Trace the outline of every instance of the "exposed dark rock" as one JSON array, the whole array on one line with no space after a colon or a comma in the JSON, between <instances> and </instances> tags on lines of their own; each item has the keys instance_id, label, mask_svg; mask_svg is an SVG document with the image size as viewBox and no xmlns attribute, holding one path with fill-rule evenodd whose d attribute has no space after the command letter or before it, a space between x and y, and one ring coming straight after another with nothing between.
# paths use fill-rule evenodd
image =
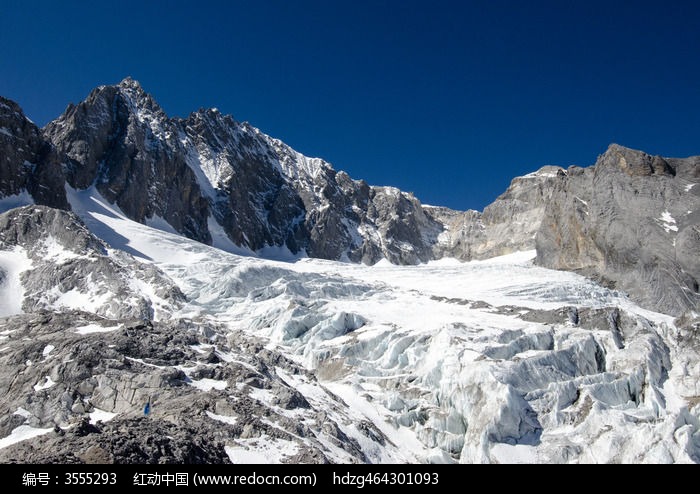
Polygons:
<instances>
[{"instance_id":1,"label":"exposed dark rock","mask_svg":"<svg viewBox=\"0 0 700 494\"><path fill-rule=\"evenodd\" d=\"M0 198L18 195L24 191L28 192L36 203L63 209L69 209L63 185L64 181L59 157L51 145L44 139L40 130L23 113L20 107L14 102L0 96Z\"/></svg>"},{"instance_id":2,"label":"exposed dark rock","mask_svg":"<svg viewBox=\"0 0 700 494\"><path fill-rule=\"evenodd\" d=\"M0 355L0 436L5 438L16 428L23 425L40 428L54 428L53 432L0 449L0 463L230 463L225 446L243 448L247 440L266 437L268 441L280 440L297 443L296 453L284 460L327 462L325 442L331 441L358 461L366 461L362 449L337 426L331 418L309 403L301 393L267 368L282 368L291 375L302 376L313 386L313 378L283 355L269 350L255 354L237 353L232 357L229 341L239 349L259 345L257 340L239 333L220 335L216 329L183 321L145 324L134 320L106 320L84 312L53 313L42 311L3 319L3 327L9 337L3 341L4 350ZM227 353L229 362L206 363L204 354L194 349L200 346L211 347L212 351ZM226 391L203 391L193 384L202 379L214 379L227 385ZM242 385L252 374L257 380L257 387L274 397L268 402L258 397L250 386ZM99 409L117 415L104 423L91 420L89 414ZM83 334L75 330L89 324L105 327L105 332ZM381 446L387 439L375 429L370 439ZM301 422L287 414L303 409L306 418ZM324 407L333 407L335 397L329 393ZM145 417L142 410L146 402L151 402L151 413ZM323 420L312 420L317 413L323 414ZM251 367L258 367L262 372L252 372Z\"/></svg>"}]
</instances>

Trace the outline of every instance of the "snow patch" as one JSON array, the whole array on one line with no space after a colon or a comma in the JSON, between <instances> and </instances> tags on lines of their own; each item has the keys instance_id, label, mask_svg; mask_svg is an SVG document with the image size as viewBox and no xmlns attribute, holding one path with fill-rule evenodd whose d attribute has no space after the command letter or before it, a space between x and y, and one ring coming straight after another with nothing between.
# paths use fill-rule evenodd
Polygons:
<instances>
[{"instance_id":1,"label":"snow patch","mask_svg":"<svg viewBox=\"0 0 700 494\"><path fill-rule=\"evenodd\" d=\"M52 236L50 235L44 239L42 247L44 259L52 261L57 264L62 264L70 260L81 257L63 246Z\"/></svg>"},{"instance_id":2,"label":"snow patch","mask_svg":"<svg viewBox=\"0 0 700 494\"><path fill-rule=\"evenodd\" d=\"M676 221L673 217L669 211L664 211L660 218L661 223L662 221L662 226L667 233L672 231L677 232L678 228L676 225Z\"/></svg>"},{"instance_id":3,"label":"snow patch","mask_svg":"<svg viewBox=\"0 0 700 494\"><path fill-rule=\"evenodd\" d=\"M114 326L105 327L98 324L93 323L75 328L74 332L81 335L85 335L97 333L101 333L110 332L121 329L124 326L121 324Z\"/></svg>"},{"instance_id":4,"label":"snow patch","mask_svg":"<svg viewBox=\"0 0 700 494\"><path fill-rule=\"evenodd\" d=\"M18 415L28 420L30 418L33 416L30 412L25 409L21 407L20 407L12 414L14 415Z\"/></svg>"},{"instance_id":5,"label":"snow patch","mask_svg":"<svg viewBox=\"0 0 700 494\"><path fill-rule=\"evenodd\" d=\"M89 413L90 423L95 423L99 421L106 422L111 420L119 414L106 411L98 408L94 408L93 412Z\"/></svg>"},{"instance_id":6,"label":"snow patch","mask_svg":"<svg viewBox=\"0 0 700 494\"><path fill-rule=\"evenodd\" d=\"M249 392L250 397L267 405L271 405L273 401L275 396L273 392L269 390L258 388L251 388Z\"/></svg>"},{"instance_id":7,"label":"snow patch","mask_svg":"<svg viewBox=\"0 0 700 494\"><path fill-rule=\"evenodd\" d=\"M9 436L0 439L0 449L4 448L22 441L43 435L52 431L53 431L53 428L37 428L27 425L21 425L12 430Z\"/></svg>"},{"instance_id":8,"label":"snow patch","mask_svg":"<svg viewBox=\"0 0 700 494\"><path fill-rule=\"evenodd\" d=\"M238 441L244 445L236 446L226 446L225 450L232 463L237 464L280 464L285 459L298 453L298 444L294 441L272 438L267 435L264 435L259 438L243 440Z\"/></svg>"},{"instance_id":9,"label":"snow patch","mask_svg":"<svg viewBox=\"0 0 700 494\"><path fill-rule=\"evenodd\" d=\"M492 459L502 464L533 464L538 462L538 458L536 448L532 446L519 444L513 445L502 443L496 443L491 447L490 454Z\"/></svg>"},{"instance_id":10,"label":"snow patch","mask_svg":"<svg viewBox=\"0 0 700 494\"><path fill-rule=\"evenodd\" d=\"M48 345L46 345L42 352L42 355L45 357L43 358L47 358L50 354L55 348L55 346L50 344Z\"/></svg>"},{"instance_id":11,"label":"snow patch","mask_svg":"<svg viewBox=\"0 0 700 494\"><path fill-rule=\"evenodd\" d=\"M220 390L225 390L228 384L227 381L221 380L216 380L208 378L204 378L199 380L192 380L188 382L188 384L202 391L207 392L213 389Z\"/></svg>"},{"instance_id":12,"label":"snow patch","mask_svg":"<svg viewBox=\"0 0 700 494\"><path fill-rule=\"evenodd\" d=\"M212 419L220 422L232 425L235 425L237 422L237 418L235 417L215 414L209 411L206 411L207 416Z\"/></svg>"},{"instance_id":13,"label":"snow patch","mask_svg":"<svg viewBox=\"0 0 700 494\"><path fill-rule=\"evenodd\" d=\"M37 392L48 389L56 385L57 383L52 380L50 376L45 376L42 383L40 380L40 382L33 386L34 390Z\"/></svg>"},{"instance_id":14,"label":"snow patch","mask_svg":"<svg viewBox=\"0 0 700 494\"><path fill-rule=\"evenodd\" d=\"M23 313L22 304L24 297L24 288L21 281L21 274L26 271L32 268L32 262L27 255L26 250L18 246L11 250L0 250L0 273L4 274L4 277L0 276L0 317L4 317Z\"/></svg>"},{"instance_id":15,"label":"snow patch","mask_svg":"<svg viewBox=\"0 0 700 494\"><path fill-rule=\"evenodd\" d=\"M87 283L87 291L83 292L75 288L65 292L60 292L58 285L45 293L42 300L46 305L61 309L66 309L81 310L89 312L97 313L99 309L108 304L112 299L113 294L109 292L103 291L95 284Z\"/></svg>"}]
</instances>

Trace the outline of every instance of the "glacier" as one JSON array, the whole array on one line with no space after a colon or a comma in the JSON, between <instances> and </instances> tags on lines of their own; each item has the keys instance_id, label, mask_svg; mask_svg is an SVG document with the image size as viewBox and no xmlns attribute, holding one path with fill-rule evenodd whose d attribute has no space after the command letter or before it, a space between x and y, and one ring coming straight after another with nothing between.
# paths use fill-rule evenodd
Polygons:
<instances>
[{"instance_id":1,"label":"glacier","mask_svg":"<svg viewBox=\"0 0 700 494\"><path fill-rule=\"evenodd\" d=\"M68 191L72 207L93 233L141 263L159 268L183 292L186 302L176 304L156 296L158 277L145 278L131 286L134 294L153 302L156 320L208 321L229 339L243 333L305 369L310 375L295 374L281 366L274 367L275 378L300 394L313 408L327 411L344 436L355 442L367 462L500 463L697 463L700 459L700 365L693 337L677 327L673 317L643 309L622 294L578 275L534 266L534 250L469 263L447 258L411 267L382 263L372 266L308 258L282 262L231 253L132 221L92 189L80 192ZM265 435L228 440L225 449L231 461L288 461L307 438L282 439ZM181 367L199 394L232 386L224 380L194 376L189 368ZM330 461L345 462L358 460L328 440L319 443ZM256 388L247 392L253 400L274 408L274 393ZM82 325L77 331L86 334L118 330L118 325ZM210 420L233 425L237 420L234 414L206 411ZM129 414L113 402L99 402L105 414ZM282 411L292 420L304 421L303 410ZM227 362L241 358L233 351L219 356ZM358 424L371 424L375 432L369 433ZM58 256L58 246L50 244L54 257Z\"/></svg>"}]
</instances>

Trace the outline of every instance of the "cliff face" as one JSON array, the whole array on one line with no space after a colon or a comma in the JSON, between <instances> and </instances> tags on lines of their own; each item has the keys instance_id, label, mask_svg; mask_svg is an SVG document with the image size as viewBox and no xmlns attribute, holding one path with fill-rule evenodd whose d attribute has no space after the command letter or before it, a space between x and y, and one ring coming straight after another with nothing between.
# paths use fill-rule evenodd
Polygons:
<instances>
[{"instance_id":1,"label":"cliff face","mask_svg":"<svg viewBox=\"0 0 700 494\"><path fill-rule=\"evenodd\" d=\"M700 181L700 158L665 159L612 144L592 168L569 168L566 179L554 183L536 239L537 264L556 269L574 270L603 281L628 293L641 304L669 314L679 314L687 310L697 310L699 306L698 283L700 279L700 189L693 185Z\"/></svg>"},{"instance_id":2,"label":"cliff face","mask_svg":"<svg viewBox=\"0 0 700 494\"><path fill-rule=\"evenodd\" d=\"M513 179L508 189L481 213L476 211L459 212L441 208L430 208L431 213L444 227L444 232L440 236L435 249L435 257L454 257L460 259L483 259L535 248L535 238L543 220L546 203L550 198L555 184L565 179L567 173L560 167L546 166L533 173Z\"/></svg>"},{"instance_id":3,"label":"cliff face","mask_svg":"<svg viewBox=\"0 0 700 494\"><path fill-rule=\"evenodd\" d=\"M19 106L13 101L0 97L0 198L29 194L38 202L53 207L66 209L68 205L63 186L64 181L59 159L51 145L44 140L40 129L25 116Z\"/></svg>"}]
</instances>

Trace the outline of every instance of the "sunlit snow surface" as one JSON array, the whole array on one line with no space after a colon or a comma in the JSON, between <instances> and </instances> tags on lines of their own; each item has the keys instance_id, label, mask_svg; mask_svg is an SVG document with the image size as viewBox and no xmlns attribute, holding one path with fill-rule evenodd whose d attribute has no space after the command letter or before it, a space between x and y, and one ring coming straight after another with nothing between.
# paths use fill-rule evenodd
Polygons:
<instances>
[{"instance_id":1,"label":"sunlit snow surface","mask_svg":"<svg viewBox=\"0 0 700 494\"><path fill-rule=\"evenodd\" d=\"M12 430L10 435L4 438L0 439L0 449L4 448L13 444L45 434L53 431L53 428L36 428L29 425L21 425Z\"/></svg>"},{"instance_id":2,"label":"sunlit snow surface","mask_svg":"<svg viewBox=\"0 0 700 494\"><path fill-rule=\"evenodd\" d=\"M683 398L697 393L697 361L673 367L678 351L666 336L675 331L672 318L639 308L620 293L602 287L575 274L544 269L533 265L534 252L523 252L485 261L464 263L450 259L417 266L367 266L307 259L286 263L236 255L130 221L93 189L80 192L68 189L71 204L92 231L112 245L147 263L155 263L179 285L189 300L173 317L205 318L258 337L315 372L323 388L277 370L278 375L322 410L329 390L349 405L343 416L336 416L346 435L357 441L370 461L497 462L697 462L700 445L698 406ZM607 324L582 329L558 317L546 322L529 322L524 315L574 306L580 310L617 307L636 319L621 346ZM266 436L226 446L233 462L259 461L278 462L296 453L296 446ZM392 443L383 448L356 429L361 420L372 422ZM227 386L225 382L202 379L189 382L202 392ZM15 266L13 273L26 266L6 255L3 262ZM85 326L76 331L87 333L114 329ZM210 419L225 422L231 418L211 414ZM341 462L345 457L341 451L329 457ZM51 383L47 380L37 384L37 392ZM17 311L16 300L5 311ZM235 248L219 238L221 246ZM253 396L264 403L268 396Z\"/></svg>"},{"instance_id":3,"label":"sunlit snow surface","mask_svg":"<svg viewBox=\"0 0 700 494\"><path fill-rule=\"evenodd\" d=\"M28 257L24 249L17 247L10 251L6 251L0 250L0 317L22 313L22 302L24 295L24 289L21 282L21 276L22 272L32 268L32 262Z\"/></svg>"}]
</instances>

